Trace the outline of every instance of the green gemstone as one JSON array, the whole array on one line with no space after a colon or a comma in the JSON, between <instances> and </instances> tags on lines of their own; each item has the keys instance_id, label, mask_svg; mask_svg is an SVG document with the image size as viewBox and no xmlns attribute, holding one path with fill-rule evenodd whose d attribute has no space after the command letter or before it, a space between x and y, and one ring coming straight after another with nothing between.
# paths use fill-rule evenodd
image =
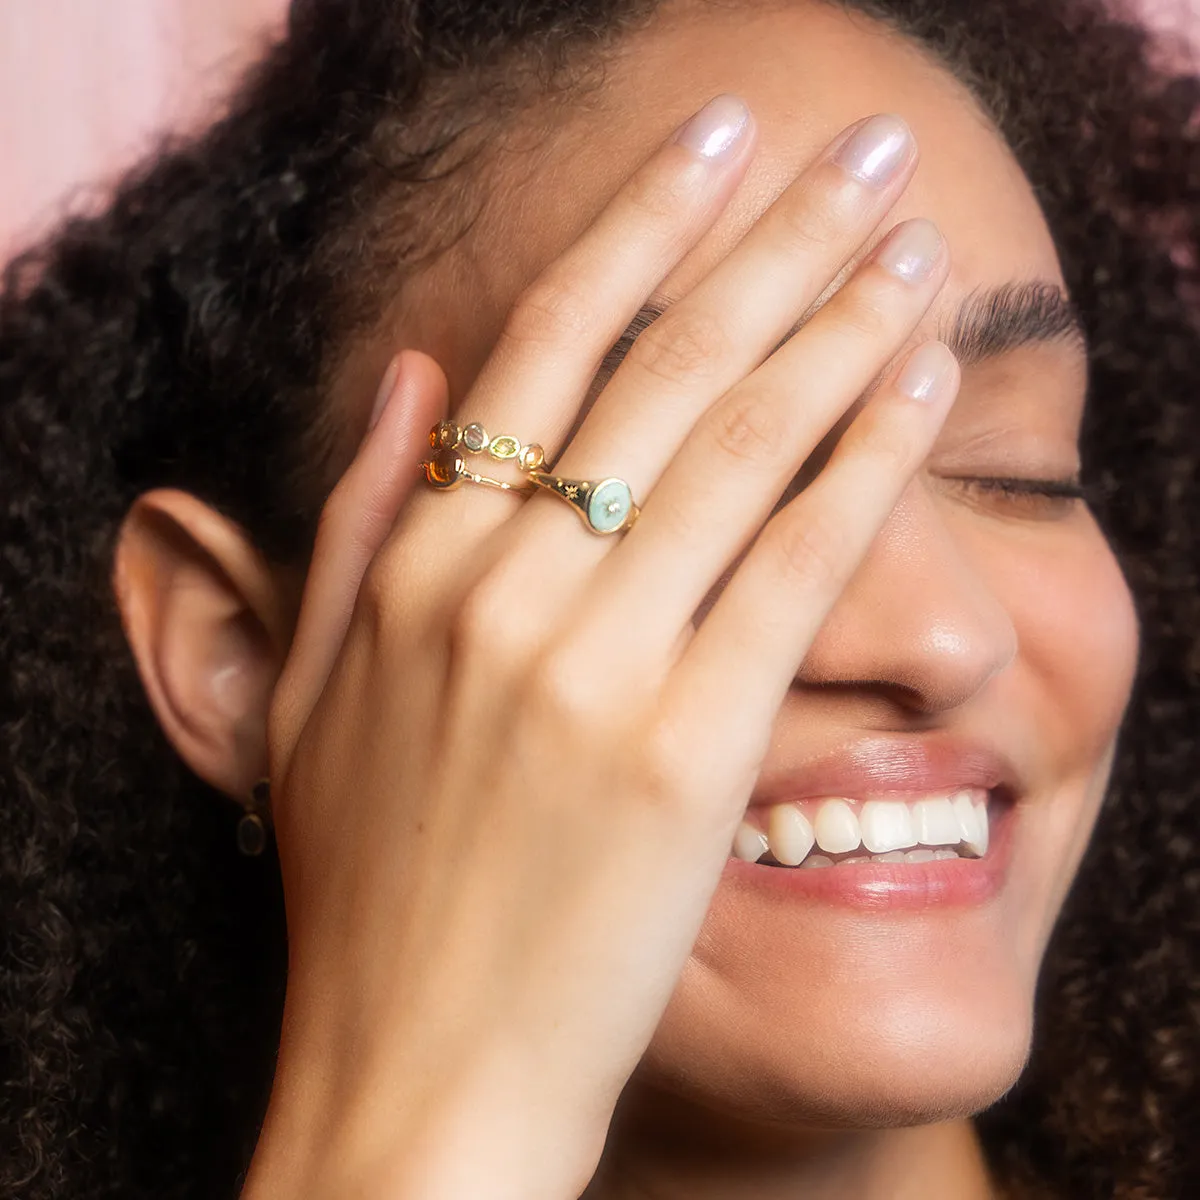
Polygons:
<instances>
[{"instance_id":1,"label":"green gemstone","mask_svg":"<svg viewBox=\"0 0 1200 1200\"><path fill-rule=\"evenodd\" d=\"M489 454L494 458L500 460L505 460L517 457L521 449L520 444L516 438L506 435L501 435L492 440L488 449Z\"/></svg>"},{"instance_id":2,"label":"green gemstone","mask_svg":"<svg viewBox=\"0 0 1200 1200\"><path fill-rule=\"evenodd\" d=\"M589 499L587 515L590 526L598 533L609 533L617 531L624 525L632 506L632 496L628 485L620 479L610 479L601 482L595 489Z\"/></svg>"}]
</instances>

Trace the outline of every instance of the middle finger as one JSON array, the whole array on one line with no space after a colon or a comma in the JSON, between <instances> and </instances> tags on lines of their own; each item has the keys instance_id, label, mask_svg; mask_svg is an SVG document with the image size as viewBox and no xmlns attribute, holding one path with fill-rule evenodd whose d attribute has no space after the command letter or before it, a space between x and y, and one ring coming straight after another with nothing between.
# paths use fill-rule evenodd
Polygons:
<instances>
[{"instance_id":1,"label":"middle finger","mask_svg":"<svg viewBox=\"0 0 1200 1200\"><path fill-rule=\"evenodd\" d=\"M780 196L735 249L695 287L639 336L552 471L563 478L598 479L617 473L629 483L636 498L645 498L706 409L761 364L787 334L795 319L811 308L900 197L916 166L917 148L907 125L900 117L879 114L851 127ZM581 538L569 514L560 513L550 497L534 497L521 516L523 532L564 573L572 562L584 570L612 546L605 538Z\"/></svg>"}]
</instances>

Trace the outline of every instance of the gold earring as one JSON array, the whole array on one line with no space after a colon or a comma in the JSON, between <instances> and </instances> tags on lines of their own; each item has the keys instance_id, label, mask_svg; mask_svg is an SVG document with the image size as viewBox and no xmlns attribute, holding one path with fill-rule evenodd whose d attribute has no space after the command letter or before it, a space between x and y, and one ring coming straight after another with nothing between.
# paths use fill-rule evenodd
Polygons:
<instances>
[{"instance_id":1,"label":"gold earring","mask_svg":"<svg viewBox=\"0 0 1200 1200\"><path fill-rule=\"evenodd\" d=\"M247 857L259 857L266 848L267 840L266 819L269 815L270 803L270 786L269 779L263 778L256 783L244 803L245 811L239 821L237 829L237 843L240 853Z\"/></svg>"}]
</instances>

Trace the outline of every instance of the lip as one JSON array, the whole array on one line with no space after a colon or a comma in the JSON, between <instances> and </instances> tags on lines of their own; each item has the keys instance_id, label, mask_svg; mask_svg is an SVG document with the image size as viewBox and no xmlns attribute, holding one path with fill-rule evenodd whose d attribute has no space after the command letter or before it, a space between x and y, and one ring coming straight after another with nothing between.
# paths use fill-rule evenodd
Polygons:
<instances>
[{"instance_id":1,"label":"lip","mask_svg":"<svg viewBox=\"0 0 1200 1200\"><path fill-rule=\"evenodd\" d=\"M769 763L761 773L748 807L766 807L788 802L833 797L861 799L877 796L913 796L972 787L1013 796L1021 791L1017 772L1007 757L986 743L944 736L918 738L883 737L860 739L816 759Z\"/></svg>"},{"instance_id":2,"label":"lip","mask_svg":"<svg viewBox=\"0 0 1200 1200\"><path fill-rule=\"evenodd\" d=\"M830 797L843 797L855 800L887 796L901 798L966 788L988 790L990 845L984 858L947 860L921 864L860 864L819 868L788 868L728 860L722 882L736 891L749 890L779 901L826 903L867 912L912 911L982 905L1001 889L1010 866L1020 781L1014 766L1000 751L984 743L948 736L864 738L815 759L770 764L760 775L749 808Z\"/></svg>"}]
</instances>

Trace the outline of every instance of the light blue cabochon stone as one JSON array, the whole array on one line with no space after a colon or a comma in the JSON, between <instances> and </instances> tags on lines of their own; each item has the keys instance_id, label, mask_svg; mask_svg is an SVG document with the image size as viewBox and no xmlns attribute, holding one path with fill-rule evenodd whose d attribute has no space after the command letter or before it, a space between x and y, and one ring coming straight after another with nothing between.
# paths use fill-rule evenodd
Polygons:
<instances>
[{"instance_id":1,"label":"light blue cabochon stone","mask_svg":"<svg viewBox=\"0 0 1200 1200\"><path fill-rule=\"evenodd\" d=\"M610 532L620 527L624 522L631 508L632 498L628 485L619 480L608 480L598 487L589 499L588 512L588 519L593 528L600 532ZM608 511L609 506L615 503L619 507L613 512Z\"/></svg>"}]
</instances>

